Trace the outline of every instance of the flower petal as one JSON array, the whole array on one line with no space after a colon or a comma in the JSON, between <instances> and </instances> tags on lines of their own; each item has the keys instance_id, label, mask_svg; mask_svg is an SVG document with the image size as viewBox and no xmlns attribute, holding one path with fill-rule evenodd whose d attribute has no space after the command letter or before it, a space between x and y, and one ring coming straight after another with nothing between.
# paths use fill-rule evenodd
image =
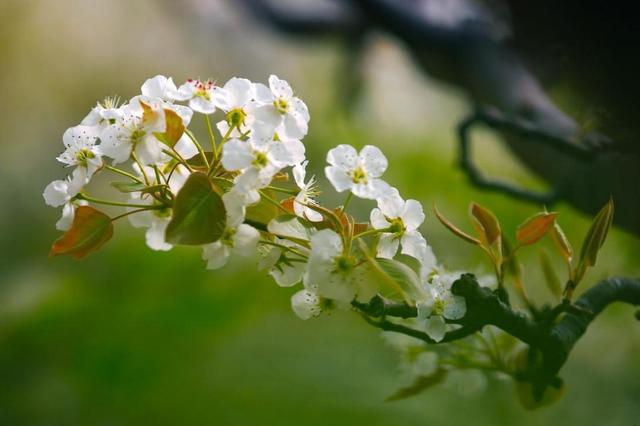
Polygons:
<instances>
[{"instance_id":1,"label":"flower petal","mask_svg":"<svg viewBox=\"0 0 640 426\"><path fill-rule=\"evenodd\" d=\"M230 171L241 170L250 167L254 157L250 145L246 142L241 141L238 139L232 139L223 146L223 150L221 162L224 168Z\"/></svg>"},{"instance_id":2,"label":"flower petal","mask_svg":"<svg viewBox=\"0 0 640 426\"><path fill-rule=\"evenodd\" d=\"M421 203L415 200L411 199L406 201L403 208L402 217L403 222L408 230L415 230L423 223L425 219L425 215Z\"/></svg>"},{"instance_id":3,"label":"flower petal","mask_svg":"<svg viewBox=\"0 0 640 426\"><path fill-rule=\"evenodd\" d=\"M352 170L356 167L357 163L358 157L357 151L351 145L342 144L328 151L326 161L330 164L346 172Z\"/></svg>"},{"instance_id":4,"label":"flower petal","mask_svg":"<svg viewBox=\"0 0 640 426\"><path fill-rule=\"evenodd\" d=\"M380 237L377 250L377 257L391 259L397 254L399 243L399 239L390 233L383 233Z\"/></svg>"},{"instance_id":5,"label":"flower petal","mask_svg":"<svg viewBox=\"0 0 640 426\"><path fill-rule=\"evenodd\" d=\"M351 189L354 185L351 177L341 168L333 166L327 166L325 169L325 174L327 178L334 187L337 192L342 192L346 190Z\"/></svg>"},{"instance_id":6,"label":"flower petal","mask_svg":"<svg viewBox=\"0 0 640 426\"><path fill-rule=\"evenodd\" d=\"M367 145L359 152L359 157L362 165L370 177L380 177L386 170L388 166L388 161L380 149L371 145Z\"/></svg>"}]
</instances>

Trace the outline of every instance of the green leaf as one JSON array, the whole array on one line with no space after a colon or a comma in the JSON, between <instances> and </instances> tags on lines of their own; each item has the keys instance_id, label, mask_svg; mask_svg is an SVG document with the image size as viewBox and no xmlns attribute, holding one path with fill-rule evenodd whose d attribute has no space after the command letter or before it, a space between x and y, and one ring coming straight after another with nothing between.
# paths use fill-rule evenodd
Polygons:
<instances>
[{"instance_id":1,"label":"green leaf","mask_svg":"<svg viewBox=\"0 0 640 426\"><path fill-rule=\"evenodd\" d=\"M596 262L598 253L605 241L613 219L614 211L614 206L613 201L611 198L608 203L602 208L596 216L586 236L581 249L580 258L580 263L586 266L594 266Z\"/></svg>"},{"instance_id":2,"label":"green leaf","mask_svg":"<svg viewBox=\"0 0 640 426\"><path fill-rule=\"evenodd\" d=\"M205 173L195 172L190 175L182 188L177 195L173 207L173 216L167 227L165 235L166 241L172 244L197 245L207 244L219 240L226 226L226 211L222 199Z\"/></svg>"},{"instance_id":3,"label":"green leaf","mask_svg":"<svg viewBox=\"0 0 640 426\"><path fill-rule=\"evenodd\" d=\"M74 220L70 229L52 245L50 256L65 255L69 255L77 259L82 258L91 252L97 250L109 240L113 234L113 225L110 217L90 206L78 206L75 212Z\"/></svg>"},{"instance_id":4,"label":"green leaf","mask_svg":"<svg viewBox=\"0 0 640 426\"><path fill-rule=\"evenodd\" d=\"M429 388L441 383L446 377L447 371L439 367L432 375L418 377L411 385L400 389L386 399L387 402L405 399L419 394Z\"/></svg>"},{"instance_id":5,"label":"green leaf","mask_svg":"<svg viewBox=\"0 0 640 426\"><path fill-rule=\"evenodd\" d=\"M185 132L185 127L182 118L174 111L170 109L164 109L166 126L164 133L157 132L153 133L156 138L169 147L173 148Z\"/></svg>"},{"instance_id":6,"label":"green leaf","mask_svg":"<svg viewBox=\"0 0 640 426\"><path fill-rule=\"evenodd\" d=\"M201 155L197 155L185 161L192 167L200 169L203 169L207 167L207 166L204 162ZM213 161L213 154L211 151L207 151L204 153L210 165Z\"/></svg>"},{"instance_id":7,"label":"green leaf","mask_svg":"<svg viewBox=\"0 0 640 426\"><path fill-rule=\"evenodd\" d=\"M279 236L286 237L309 242L314 231L313 227L304 223L295 215L281 215L270 220L267 226L268 231L272 234Z\"/></svg>"},{"instance_id":8,"label":"green leaf","mask_svg":"<svg viewBox=\"0 0 640 426\"><path fill-rule=\"evenodd\" d=\"M473 237L462 231L454 225L446 218L439 212L434 204L434 211L436 216L441 223L449 230L455 235L464 240L473 244L477 245L481 245L481 241Z\"/></svg>"},{"instance_id":9,"label":"green leaf","mask_svg":"<svg viewBox=\"0 0 640 426\"><path fill-rule=\"evenodd\" d=\"M561 255L567 264L570 265L572 261L574 253L573 248L557 221L556 220L553 227L550 232L550 235L556 246Z\"/></svg>"},{"instance_id":10,"label":"green leaf","mask_svg":"<svg viewBox=\"0 0 640 426\"><path fill-rule=\"evenodd\" d=\"M558 213L539 212L526 220L518 227L516 234L516 238L518 246L524 246L534 244L548 233L552 228Z\"/></svg>"},{"instance_id":11,"label":"green leaf","mask_svg":"<svg viewBox=\"0 0 640 426\"><path fill-rule=\"evenodd\" d=\"M282 210L261 196L259 202L254 205L248 207L246 211L246 218L250 220L262 223L267 224L275 217L283 213ZM269 189L260 190L272 199L276 199L274 191Z\"/></svg>"},{"instance_id":12,"label":"green leaf","mask_svg":"<svg viewBox=\"0 0 640 426\"><path fill-rule=\"evenodd\" d=\"M560 299L562 292L562 286L561 282L554 269L550 259L547 253L544 249L541 249L539 253L540 263L547 287L550 291L556 298L556 299Z\"/></svg>"},{"instance_id":13,"label":"green leaf","mask_svg":"<svg viewBox=\"0 0 640 426\"><path fill-rule=\"evenodd\" d=\"M485 241L488 246L490 246L497 242L500 243L501 231L500 225L495 215L489 210L473 202L470 205L470 214L475 227L481 236L481 240Z\"/></svg>"},{"instance_id":14,"label":"green leaf","mask_svg":"<svg viewBox=\"0 0 640 426\"><path fill-rule=\"evenodd\" d=\"M410 267L403 263L393 259L376 258L375 261L385 275L399 285L403 292L411 298L415 300L420 291L420 280L418 276Z\"/></svg>"}]
</instances>

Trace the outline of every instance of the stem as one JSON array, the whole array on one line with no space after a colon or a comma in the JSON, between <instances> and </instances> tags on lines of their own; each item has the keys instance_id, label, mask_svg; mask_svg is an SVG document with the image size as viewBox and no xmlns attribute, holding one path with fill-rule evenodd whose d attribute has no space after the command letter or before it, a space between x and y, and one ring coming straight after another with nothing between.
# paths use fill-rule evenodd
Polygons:
<instances>
[{"instance_id":1,"label":"stem","mask_svg":"<svg viewBox=\"0 0 640 426\"><path fill-rule=\"evenodd\" d=\"M351 200L352 200L353 194L350 190L345 200L341 209L341 212L345 212Z\"/></svg>"},{"instance_id":2,"label":"stem","mask_svg":"<svg viewBox=\"0 0 640 426\"><path fill-rule=\"evenodd\" d=\"M264 191L260 190L259 191L260 195L267 201L277 207L285 213L290 215L290 212L283 207L280 203L267 195Z\"/></svg>"},{"instance_id":3,"label":"stem","mask_svg":"<svg viewBox=\"0 0 640 426\"><path fill-rule=\"evenodd\" d=\"M267 240L260 240L259 243L262 244L277 247L290 252L306 259L309 257L305 254L300 252L296 249L277 243Z\"/></svg>"},{"instance_id":4,"label":"stem","mask_svg":"<svg viewBox=\"0 0 640 426\"><path fill-rule=\"evenodd\" d=\"M209 115L205 114L204 116L207 127L210 140L212 148L213 158L213 164L217 163L218 159L217 145L216 144L215 137L209 116Z\"/></svg>"},{"instance_id":5,"label":"stem","mask_svg":"<svg viewBox=\"0 0 640 426\"><path fill-rule=\"evenodd\" d=\"M207 169L209 169L210 165L206 156L206 154L201 146L193 134L190 130L186 129L185 132L194 144L198 150L201 157Z\"/></svg>"},{"instance_id":6,"label":"stem","mask_svg":"<svg viewBox=\"0 0 640 426\"><path fill-rule=\"evenodd\" d=\"M140 169L140 171L143 176L145 185L149 186L149 179L144 168L144 167L137 157L134 150L133 152L132 150L131 155L131 156L134 161L138 166Z\"/></svg>"},{"instance_id":7,"label":"stem","mask_svg":"<svg viewBox=\"0 0 640 426\"><path fill-rule=\"evenodd\" d=\"M298 191L291 189L281 188L273 186L268 186L264 188L267 189L275 191L290 195L297 195L299 191Z\"/></svg>"},{"instance_id":8,"label":"stem","mask_svg":"<svg viewBox=\"0 0 640 426\"><path fill-rule=\"evenodd\" d=\"M137 213L150 210L155 210L155 208L142 208L134 210L133 210L111 218L111 222L113 222L124 217Z\"/></svg>"},{"instance_id":9,"label":"stem","mask_svg":"<svg viewBox=\"0 0 640 426\"><path fill-rule=\"evenodd\" d=\"M152 206L140 204L135 204L113 201L101 199L94 198L86 195L82 193L78 193L75 198L85 200L93 203L107 205L123 207L141 208L142 209L157 210L169 207L165 205L158 205Z\"/></svg>"},{"instance_id":10,"label":"stem","mask_svg":"<svg viewBox=\"0 0 640 426\"><path fill-rule=\"evenodd\" d=\"M142 184L146 183L141 179L137 177L132 174L125 171L109 165L105 165L104 167L108 170L109 170L115 173L122 175L131 179L138 183Z\"/></svg>"}]
</instances>

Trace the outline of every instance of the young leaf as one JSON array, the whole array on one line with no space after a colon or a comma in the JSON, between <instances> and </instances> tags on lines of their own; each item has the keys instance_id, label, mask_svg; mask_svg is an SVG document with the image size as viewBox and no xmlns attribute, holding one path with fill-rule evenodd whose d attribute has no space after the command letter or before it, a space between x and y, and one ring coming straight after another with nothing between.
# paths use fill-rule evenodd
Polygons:
<instances>
[{"instance_id":1,"label":"young leaf","mask_svg":"<svg viewBox=\"0 0 640 426\"><path fill-rule=\"evenodd\" d=\"M442 382L446 377L448 371L439 367L433 374L419 377L410 385L400 389L386 399L387 402L405 399L417 395L425 390Z\"/></svg>"},{"instance_id":2,"label":"young leaf","mask_svg":"<svg viewBox=\"0 0 640 426\"><path fill-rule=\"evenodd\" d=\"M98 249L108 241L112 237L113 231L113 225L109 216L89 206L79 206L76 210L73 223L69 230L53 244L50 252L50 256L64 255L69 255L79 259Z\"/></svg>"},{"instance_id":3,"label":"young leaf","mask_svg":"<svg viewBox=\"0 0 640 426\"><path fill-rule=\"evenodd\" d=\"M187 160L186 159L187 164L193 168L198 169L205 169L207 166L204 162L201 155L197 155ZM207 151L204 153L210 165L213 161L213 154L211 151Z\"/></svg>"},{"instance_id":4,"label":"young leaf","mask_svg":"<svg viewBox=\"0 0 640 426\"><path fill-rule=\"evenodd\" d=\"M173 216L167 227L165 234L166 241L172 244L199 245L215 242L221 237L226 225L226 210L221 197L215 189L206 174L195 172L190 175L182 188L177 195L173 207Z\"/></svg>"},{"instance_id":5,"label":"young leaf","mask_svg":"<svg viewBox=\"0 0 640 426\"><path fill-rule=\"evenodd\" d=\"M558 223L554 221L554 226L551 228L550 235L555 244L566 263L570 265L572 261L574 252L572 246Z\"/></svg>"},{"instance_id":6,"label":"young leaf","mask_svg":"<svg viewBox=\"0 0 640 426\"><path fill-rule=\"evenodd\" d=\"M533 244L539 240L549 232L553 225L557 216L557 213L540 212L525 220L518 228L516 232L516 238L518 246L524 246Z\"/></svg>"},{"instance_id":7,"label":"young leaf","mask_svg":"<svg viewBox=\"0 0 640 426\"><path fill-rule=\"evenodd\" d=\"M600 249L603 245L612 222L614 211L614 206L613 201L611 198L608 203L602 208L596 216L586 236L581 249L580 258L580 262L586 266L594 266L596 262L597 256Z\"/></svg>"},{"instance_id":8,"label":"young leaf","mask_svg":"<svg viewBox=\"0 0 640 426\"><path fill-rule=\"evenodd\" d=\"M250 220L266 224L274 218L283 213L282 210L263 197L260 197L260 200L255 204L246 208L246 218ZM273 190L268 189L264 189L261 191L272 199L275 199L275 194Z\"/></svg>"},{"instance_id":9,"label":"young leaf","mask_svg":"<svg viewBox=\"0 0 640 426\"><path fill-rule=\"evenodd\" d=\"M185 132L185 127L182 118L174 111L170 109L164 109L165 115L166 128L164 133L157 132L153 133L156 138L165 144L170 147L174 147Z\"/></svg>"},{"instance_id":10,"label":"young leaf","mask_svg":"<svg viewBox=\"0 0 640 426\"><path fill-rule=\"evenodd\" d=\"M415 298L418 294L420 285L420 280L416 273L409 267L403 263L393 259L377 258L375 260L384 273L392 280L400 286L405 294L409 295L411 298Z\"/></svg>"},{"instance_id":11,"label":"young leaf","mask_svg":"<svg viewBox=\"0 0 640 426\"><path fill-rule=\"evenodd\" d=\"M554 296L559 299L562 293L562 286L561 282L554 269L551 263L549 256L545 250L541 249L539 253L541 267L544 275L547 287Z\"/></svg>"},{"instance_id":12,"label":"young leaf","mask_svg":"<svg viewBox=\"0 0 640 426\"><path fill-rule=\"evenodd\" d=\"M496 241L500 241L501 231L499 223L495 215L489 210L473 202L470 205L470 214L476 228L481 235L481 240L484 240L489 246L493 245Z\"/></svg>"},{"instance_id":13,"label":"young leaf","mask_svg":"<svg viewBox=\"0 0 640 426\"><path fill-rule=\"evenodd\" d=\"M278 236L291 238L305 242L310 241L313 232L313 228L311 226L304 223L295 215L281 215L269 221L267 228L270 233Z\"/></svg>"},{"instance_id":14,"label":"young leaf","mask_svg":"<svg viewBox=\"0 0 640 426\"><path fill-rule=\"evenodd\" d=\"M450 231L455 235L464 240L473 244L477 245L481 245L481 241L473 237L462 231L454 225L439 212L434 204L434 211L436 216L441 223Z\"/></svg>"}]
</instances>

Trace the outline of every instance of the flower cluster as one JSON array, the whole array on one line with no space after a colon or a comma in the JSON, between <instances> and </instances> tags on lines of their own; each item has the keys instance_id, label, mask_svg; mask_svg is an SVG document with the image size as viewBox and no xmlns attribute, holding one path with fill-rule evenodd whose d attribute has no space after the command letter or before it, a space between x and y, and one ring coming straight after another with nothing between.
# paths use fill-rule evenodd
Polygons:
<instances>
[{"instance_id":1,"label":"flower cluster","mask_svg":"<svg viewBox=\"0 0 640 426\"><path fill-rule=\"evenodd\" d=\"M170 250L175 244L198 245L208 269L222 268L232 255L248 256L259 251L261 268L267 271L281 287L302 284L303 288L292 297L292 309L303 320L335 308L350 309L353 303L367 303L378 294L385 283L395 291L398 298L418 307L425 330L436 340L443 338L446 327L444 319L459 319L465 312L464 300L450 293L450 286L419 229L426 217L419 201L403 199L399 191L382 179L389 163L381 150L368 144L359 151L349 145L339 145L328 152L325 175L336 191L347 193L344 204L335 208L323 207L317 199L320 193L315 176L307 177L304 139L310 118L307 107L286 81L272 75L266 85L235 77L221 86L210 80L188 80L178 87L171 78L156 76L143 83L140 94L121 104L114 97L97 104L79 124L67 130L63 137L64 151L57 159L71 169L67 178L49 183L43 194L47 205L64 208L57 228L67 232L53 246L52 254L71 254L79 258L102 245L111 237L113 221L127 216L133 226L146 228L146 243L152 250ZM86 186L99 173L117 174L127 180L111 182L114 187L127 196L127 200L104 200L87 195ZM353 196L376 203L365 223L348 214L348 205ZM206 122L209 149L205 148L188 126L197 114ZM112 218L92 207L101 204L126 207L125 213ZM211 119L218 111L222 114L214 126ZM395 258L403 254L404 264Z\"/></svg>"}]
</instances>

